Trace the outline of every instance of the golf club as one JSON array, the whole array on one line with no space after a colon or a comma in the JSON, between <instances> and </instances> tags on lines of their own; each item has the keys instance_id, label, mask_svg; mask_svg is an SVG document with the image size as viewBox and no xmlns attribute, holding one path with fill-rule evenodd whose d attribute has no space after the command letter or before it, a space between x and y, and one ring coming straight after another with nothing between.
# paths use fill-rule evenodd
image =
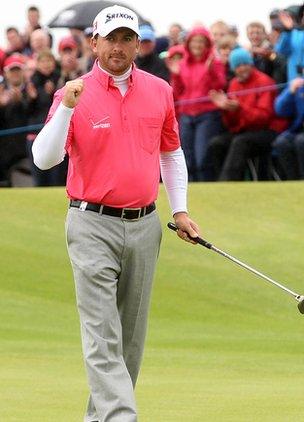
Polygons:
<instances>
[{"instance_id":1,"label":"golf club","mask_svg":"<svg viewBox=\"0 0 304 422\"><path fill-rule=\"evenodd\" d=\"M267 281L274 285L283 290L287 293L291 295L297 300L298 304L298 308L300 313L304 314L304 296L300 295L267 276L251 267L225 252L219 249L215 246L203 239L199 237L192 238L192 237L188 236L193 240L205 247L214 251L235 263ZM167 225L169 229L177 232L178 228L174 223L170 222Z\"/></svg>"}]
</instances>

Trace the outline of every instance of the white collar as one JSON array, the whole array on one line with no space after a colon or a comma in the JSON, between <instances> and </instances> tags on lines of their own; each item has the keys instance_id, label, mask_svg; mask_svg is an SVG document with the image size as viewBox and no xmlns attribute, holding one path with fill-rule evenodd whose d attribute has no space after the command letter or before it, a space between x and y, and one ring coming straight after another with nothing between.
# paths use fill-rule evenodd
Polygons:
<instances>
[{"instance_id":1,"label":"white collar","mask_svg":"<svg viewBox=\"0 0 304 422\"><path fill-rule=\"evenodd\" d=\"M104 69L100 66L99 62L98 60L98 65L99 69L108 75L112 77L115 82L119 82L126 81L130 76L132 72L132 64L129 68L124 74L120 75L114 75Z\"/></svg>"}]
</instances>

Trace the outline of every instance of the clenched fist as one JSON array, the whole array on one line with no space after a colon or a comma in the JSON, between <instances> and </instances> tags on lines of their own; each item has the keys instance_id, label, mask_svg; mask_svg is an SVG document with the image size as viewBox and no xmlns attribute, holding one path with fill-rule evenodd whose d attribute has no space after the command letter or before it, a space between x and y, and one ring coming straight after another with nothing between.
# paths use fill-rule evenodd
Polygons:
<instances>
[{"instance_id":1,"label":"clenched fist","mask_svg":"<svg viewBox=\"0 0 304 422\"><path fill-rule=\"evenodd\" d=\"M84 87L84 83L82 79L74 79L76 80L69 81L66 83L64 91L64 95L62 101L63 105L67 106L65 107L73 108L78 104L80 96L82 92Z\"/></svg>"}]
</instances>

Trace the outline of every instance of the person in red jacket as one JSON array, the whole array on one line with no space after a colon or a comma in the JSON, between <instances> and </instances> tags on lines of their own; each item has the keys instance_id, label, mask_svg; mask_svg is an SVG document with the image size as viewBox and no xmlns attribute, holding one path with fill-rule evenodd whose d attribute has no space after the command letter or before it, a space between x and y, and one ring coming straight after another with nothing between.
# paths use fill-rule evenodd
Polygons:
<instances>
[{"instance_id":1,"label":"person in red jacket","mask_svg":"<svg viewBox=\"0 0 304 422\"><path fill-rule=\"evenodd\" d=\"M266 155L270 152L272 142L280 132L284 130L287 124L286 120L276 116L274 112L274 100L277 94L274 80L253 66L253 58L247 50L238 47L230 53L229 60L230 65L236 76L229 83L227 95L222 91L211 90L209 95L214 105L223 110L223 119L227 131L211 139L208 152L212 158L217 178L221 180L243 180L247 164L247 159Z\"/></svg>"},{"instance_id":2,"label":"person in red jacket","mask_svg":"<svg viewBox=\"0 0 304 422\"><path fill-rule=\"evenodd\" d=\"M221 117L220 113L216 106L211 102L201 101L200 98L207 96L209 91L223 89L226 83L225 70L223 63L215 55L213 43L207 30L202 27L195 27L188 35L185 44L185 51L183 59L179 62L172 62L170 67L171 75L171 84L173 88L174 98L178 101L180 116L179 120L181 141L185 155L190 181L210 180L213 176L209 167L206 157L206 153L209 141L213 137L221 132L222 128Z\"/></svg>"}]
</instances>

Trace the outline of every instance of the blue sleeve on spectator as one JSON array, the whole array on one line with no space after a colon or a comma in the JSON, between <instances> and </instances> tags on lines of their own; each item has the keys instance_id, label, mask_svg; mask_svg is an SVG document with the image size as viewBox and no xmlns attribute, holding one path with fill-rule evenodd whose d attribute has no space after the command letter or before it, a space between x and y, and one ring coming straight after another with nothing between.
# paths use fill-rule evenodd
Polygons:
<instances>
[{"instance_id":1,"label":"blue sleeve on spectator","mask_svg":"<svg viewBox=\"0 0 304 422\"><path fill-rule=\"evenodd\" d=\"M296 110L295 109L295 97L293 93L291 93L289 87L288 87L276 98L274 106L276 114L282 117L290 117L294 115Z\"/></svg>"},{"instance_id":2,"label":"blue sleeve on spectator","mask_svg":"<svg viewBox=\"0 0 304 422\"><path fill-rule=\"evenodd\" d=\"M280 36L275 46L275 51L278 53L283 55L287 57L291 54L292 51L291 46L292 31L283 31L280 35Z\"/></svg>"}]
</instances>

